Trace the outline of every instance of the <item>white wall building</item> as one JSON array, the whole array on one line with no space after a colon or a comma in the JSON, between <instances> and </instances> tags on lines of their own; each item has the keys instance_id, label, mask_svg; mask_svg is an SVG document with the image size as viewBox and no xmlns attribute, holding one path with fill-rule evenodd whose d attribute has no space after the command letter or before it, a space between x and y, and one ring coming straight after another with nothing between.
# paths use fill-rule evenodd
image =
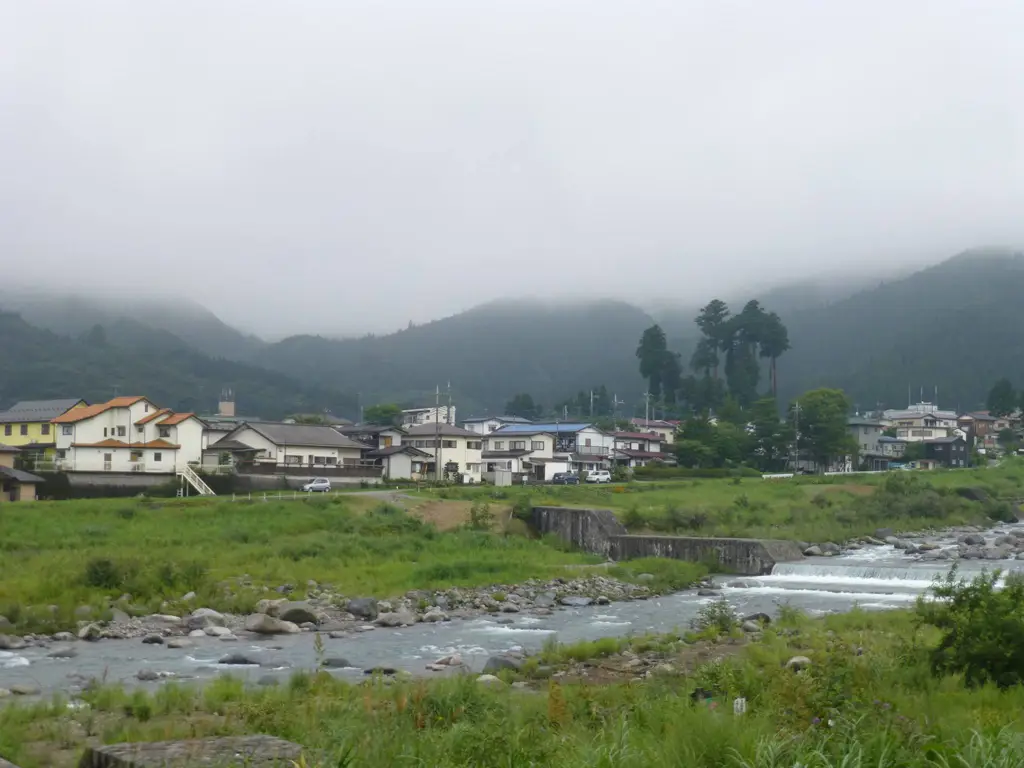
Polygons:
<instances>
[{"instance_id":1,"label":"white wall building","mask_svg":"<svg viewBox=\"0 0 1024 768\"><path fill-rule=\"evenodd\" d=\"M419 449L430 455L423 468L429 479L434 479L437 475L436 463L439 455L443 473L449 464L455 464L458 473L467 477L469 482L477 483L481 481L482 444L480 434L445 423L428 423L408 427L402 444Z\"/></svg>"},{"instance_id":2,"label":"white wall building","mask_svg":"<svg viewBox=\"0 0 1024 768\"><path fill-rule=\"evenodd\" d=\"M610 468L614 447L614 437L587 423L565 422L551 422L526 425L508 425L488 434L489 451L512 450L506 446L532 439L534 435L547 434L553 437L552 459L566 463L570 472L591 471ZM550 469L550 475L557 471L566 471L566 468Z\"/></svg>"},{"instance_id":3,"label":"white wall building","mask_svg":"<svg viewBox=\"0 0 1024 768\"><path fill-rule=\"evenodd\" d=\"M441 405L422 408L408 409L401 411L402 428L425 424L432 424L437 422L454 425L456 408L452 406Z\"/></svg>"},{"instance_id":4,"label":"white wall building","mask_svg":"<svg viewBox=\"0 0 1024 768\"><path fill-rule=\"evenodd\" d=\"M270 465L315 473L317 469L361 465L366 446L341 434L334 427L270 422L245 422L216 442L209 444L203 452L203 465L209 467L223 464L225 455L231 455L233 464L243 460L259 466Z\"/></svg>"},{"instance_id":5,"label":"white wall building","mask_svg":"<svg viewBox=\"0 0 1024 768\"><path fill-rule=\"evenodd\" d=\"M53 420L58 463L62 470L81 472L123 472L174 473L187 464L201 461L205 424L193 413L178 413L158 407L144 397L118 397L107 402L70 410Z\"/></svg>"},{"instance_id":6,"label":"white wall building","mask_svg":"<svg viewBox=\"0 0 1024 768\"><path fill-rule=\"evenodd\" d=\"M476 432L482 435L487 435L505 426L514 424L529 425L532 423L530 420L514 416L491 416L487 417L472 418L465 420L462 424L463 428Z\"/></svg>"}]
</instances>

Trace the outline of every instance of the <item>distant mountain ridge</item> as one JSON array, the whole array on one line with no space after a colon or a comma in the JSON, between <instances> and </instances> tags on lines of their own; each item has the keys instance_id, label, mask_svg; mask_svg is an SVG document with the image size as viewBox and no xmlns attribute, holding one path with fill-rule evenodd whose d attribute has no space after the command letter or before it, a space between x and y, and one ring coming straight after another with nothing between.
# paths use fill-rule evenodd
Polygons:
<instances>
[{"instance_id":1,"label":"distant mountain ridge","mask_svg":"<svg viewBox=\"0 0 1024 768\"><path fill-rule=\"evenodd\" d=\"M498 413L515 394L526 393L547 406L602 383L624 403L623 413L640 406L645 386L639 375L635 351L641 332L656 321L664 326L671 346L687 363L697 338L696 307L650 311L627 302L604 299L552 301L506 299L393 333L341 339L299 334L271 344L232 328L203 307L177 308L155 300L113 306L90 299L15 299L0 289L0 310L15 308L24 318L19 326L7 315L0 330L36 338L31 377L0 371L0 406L17 389L19 398L76 395L75 382L106 397L115 376L154 388L141 392L181 410L198 401L211 404L222 386L232 386L242 399L252 391L264 417L297 410L330 408L342 416L358 415L358 407L389 401L411 406L428 404L450 383L460 414ZM897 279L879 280L866 277L831 286L814 279L749 296L782 316L793 347L779 361L780 398L785 402L811 387L842 387L861 408L903 405L908 390L939 388L941 405L979 408L993 380L1005 376L1024 386L1024 328L1017 318L1019 297L1024 295L1024 256L1011 249L978 249ZM0 339L0 359L17 361L19 352L7 338ZM81 376L67 361L94 367ZM101 325L102 344L88 336ZM744 302L732 300L729 305L738 312Z\"/></svg>"}]
</instances>

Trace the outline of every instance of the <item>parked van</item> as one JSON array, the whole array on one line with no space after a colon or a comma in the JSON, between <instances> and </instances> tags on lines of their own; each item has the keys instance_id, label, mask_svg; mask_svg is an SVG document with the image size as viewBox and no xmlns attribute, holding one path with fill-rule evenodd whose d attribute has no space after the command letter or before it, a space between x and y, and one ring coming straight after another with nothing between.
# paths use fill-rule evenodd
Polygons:
<instances>
[{"instance_id":1,"label":"parked van","mask_svg":"<svg viewBox=\"0 0 1024 768\"><path fill-rule=\"evenodd\" d=\"M596 470L587 473L586 478L586 482L591 483L611 483L612 479L609 470Z\"/></svg>"}]
</instances>

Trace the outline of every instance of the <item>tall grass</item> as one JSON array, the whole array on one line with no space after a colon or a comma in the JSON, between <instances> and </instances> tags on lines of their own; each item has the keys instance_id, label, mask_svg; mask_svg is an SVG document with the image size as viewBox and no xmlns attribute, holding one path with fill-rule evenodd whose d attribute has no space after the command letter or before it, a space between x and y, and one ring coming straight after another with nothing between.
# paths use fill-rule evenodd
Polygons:
<instances>
[{"instance_id":1,"label":"tall grass","mask_svg":"<svg viewBox=\"0 0 1024 768\"><path fill-rule=\"evenodd\" d=\"M139 612L174 609L185 592L196 592L195 604L224 610L249 610L268 588L290 584L300 596L311 579L346 595L394 596L409 590L510 583L564 573L564 565L594 562L596 558L559 550L529 538L468 530L441 532L399 509L382 504L362 513L345 497L288 502L192 503L87 500L3 506L0 516L0 614L23 626L43 629L73 624L75 606L91 605L101 612L110 600L130 595L121 607Z\"/></svg>"}]
</instances>

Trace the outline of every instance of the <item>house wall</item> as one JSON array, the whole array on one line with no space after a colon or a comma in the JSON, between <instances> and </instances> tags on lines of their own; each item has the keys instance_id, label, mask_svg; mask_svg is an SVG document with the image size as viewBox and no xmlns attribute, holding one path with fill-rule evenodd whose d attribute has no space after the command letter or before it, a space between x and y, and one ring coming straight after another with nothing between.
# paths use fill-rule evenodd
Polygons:
<instances>
[{"instance_id":1,"label":"house wall","mask_svg":"<svg viewBox=\"0 0 1024 768\"><path fill-rule=\"evenodd\" d=\"M0 442L10 446L23 447L41 443L54 443L55 426L47 422L4 423L0 432Z\"/></svg>"},{"instance_id":2,"label":"house wall","mask_svg":"<svg viewBox=\"0 0 1024 768\"><path fill-rule=\"evenodd\" d=\"M546 433L531 435L521 433L504 435L499 434L495 435L489 435L484 441L491 451L500 451L517 450L512 447L512 443L524 443L523 449L531 451L530 458L553 458L555 438L551 435Z\"/></svg>"},{"instance_id":3,"label":"house wall","mask_svg":"<svg viewBox=\"0 0 1024 768\"><path fill-rule=\"evenodd\" d=\"M859 453L877 453L881 452L879 439L882 435L883 427L879 425L851 425L850 430L857 444Z\"/></svg>"},{"instance_id":4,"label":"house wall","mask_svg":"<svg viewBox=\"0 0 1024 768\"><path fill-rule=\"evenodd\" d=\"M482 469L482 448L468 448L470 441L476 446L481 446L481 441L463 436L451 435L447 436L441 435L442 445L440 449L440 460L443 465L452 462L458 463L460 473L470 475L472 482L480 482ZM434 436L406 437L405 444L411 445L431 455L432 459L426 461L436 461L438 450L434 445Z\"/></svg>"},{"instance_id":5,"label":"house wall","mask_svg":"<svg viewBox=\"0 0 1024 768\"><path fill-rule=\"evenodd\" d=\"M318 465L329 466L333 464L340 465L360 461L362 452L360 448L351 448L312 446L280 446L272 442L249 426L234 435L234 439L246 444L263 452L262 457L272 459L277 465L289 465L288 457L300 457L299 465L310 466L309 456L313 456L312 464L314 468Z\"/></svg>"},{"instance_id":6,"label":"house wall","mask_svg":"<svg viewBox=\"0 0 1024 768\"><path fill-rule=\"evenodd\" d=\"M385 469L385 474L388 479L399 480L405 480L412 479L412 458L409 454L400 453L385 457L384 463Z\"/></svg>"},{"instance_id":7,"label":"house wall","mask_svg":"<svg viewBox=\"0 0 1024 768\"><path fill-rule=\"evenodd\" d=\"M14 460L18 453L11 451L0 451L0 466L13 469L14 465Z\"/></svg>"}]
</instances>

